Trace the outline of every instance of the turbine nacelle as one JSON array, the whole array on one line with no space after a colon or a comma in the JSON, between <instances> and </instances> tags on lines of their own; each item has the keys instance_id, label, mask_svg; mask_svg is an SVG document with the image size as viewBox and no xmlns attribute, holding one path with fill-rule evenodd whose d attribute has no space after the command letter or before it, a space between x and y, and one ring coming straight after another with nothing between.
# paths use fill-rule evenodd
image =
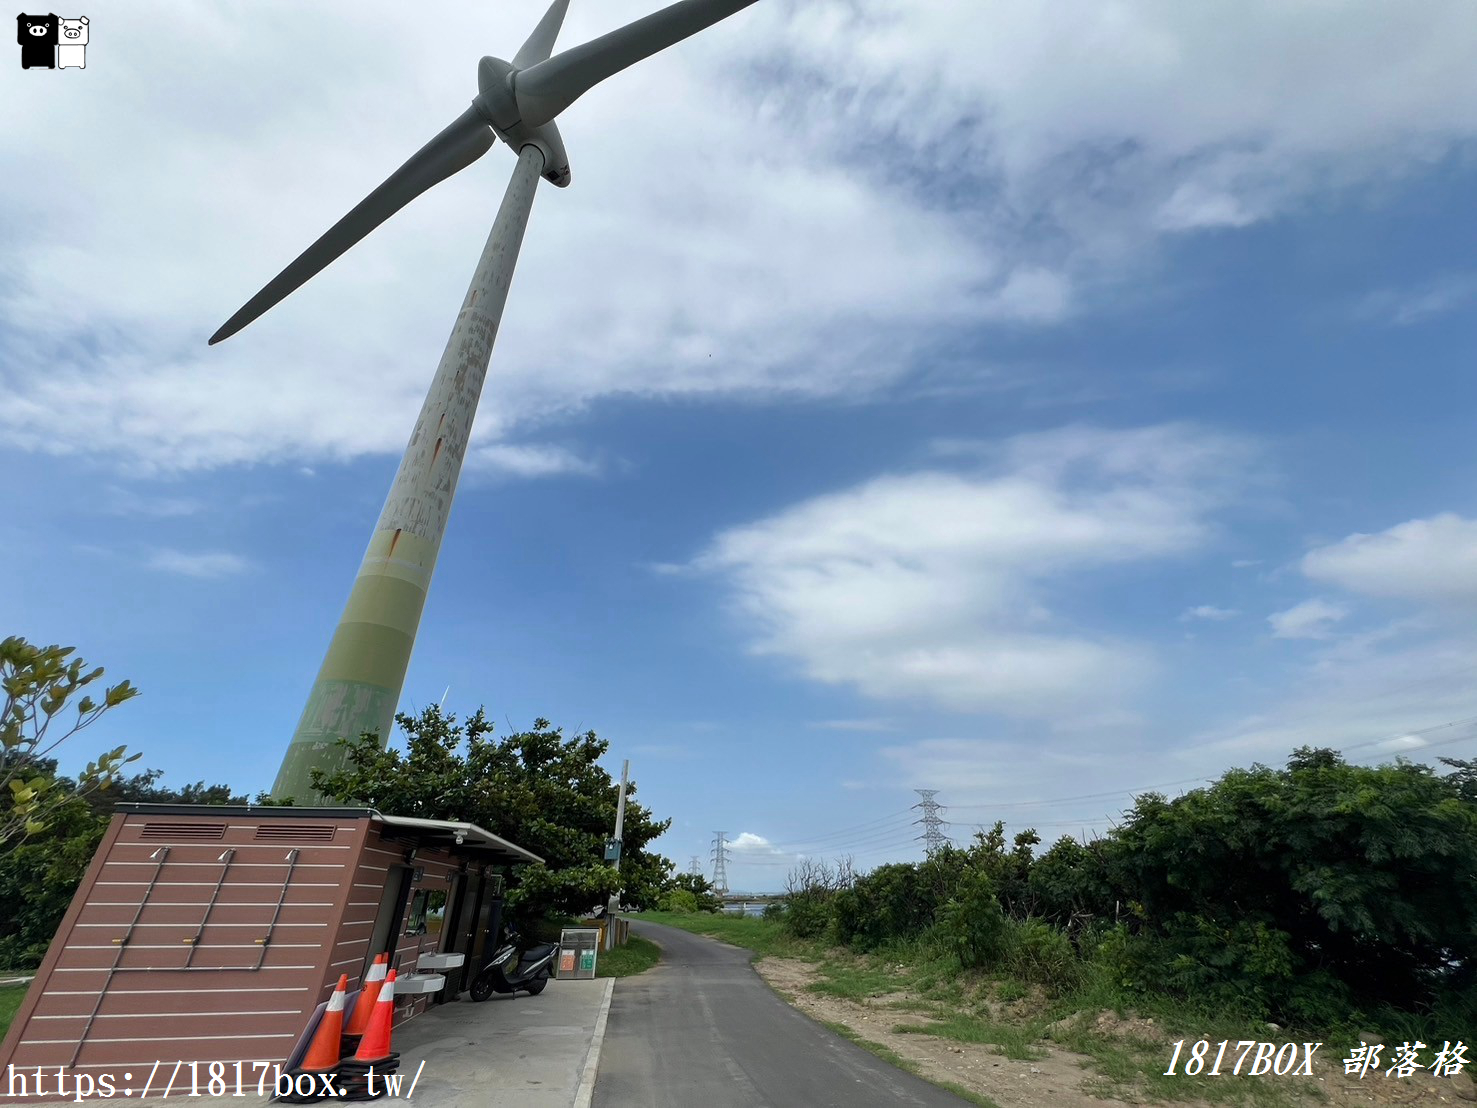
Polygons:
<instances>
[{"instance_id":1,"label":"turbine nacelle","mask_svg":"<svg viewBox=\"0 0 1477 1108\"><path fill-rule=\"evenodd\" d=\"M473 108L488 124L500 139L516 152L531 144L539 149L544 157L543 177L559 187L567 187L572 179L567 154L557 127L552 119L536 127L527 126L523 121L516 94L516 78L519 70L513 63L489 56L481 59L478 68L479 95L473 100Z\"/></svg>"},{"instance_id":2,"label":"turbine nacelle","mask_svg":"<svg viewBox=\"0 0 1477 1108\"><path fill-rule=\"evenodd\" d=\"M757 0L682 0L617 30L551 57L570 0L554 0L512 62L485 56L478 65L479 92L473 104L239 309L209 340L212 345L232 335L294 291L420 194L476 161L501 138L516 154L533 145L543 156L542 176L558 187L567 187L571 179L568 157L553 118L599 82L745 8Z\"/></svg>"}]
</instances>

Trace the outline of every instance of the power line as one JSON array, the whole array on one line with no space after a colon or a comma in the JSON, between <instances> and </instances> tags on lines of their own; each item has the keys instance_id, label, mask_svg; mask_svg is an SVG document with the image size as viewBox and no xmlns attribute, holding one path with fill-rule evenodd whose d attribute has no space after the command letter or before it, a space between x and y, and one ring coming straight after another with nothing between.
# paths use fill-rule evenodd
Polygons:
<instances>
[{"instance_id":1,"label":"power line","mask_svg":"<svg viewBox=\"0 0 1477 1108\"><path fill-rule=\"evenodd\" d=\"M802 856L812 853L855 853L871 856L914 846L918 837L906 835L905 829L926 821L906 819L924 805L920 803L904 810L795 842L772 844L773 848ZM1216 777L1202 776L1134 788L1029 801L1014 801L995 804L951 805L948 810L1011 810L1085 801L1137 796L1150 791L1216 781ZM1362 750L1408 736L1420 736L1477 722L1474 716L1349 745L1340 749L1340 753ZM1476 734L1456 736L1405 751L1383 751L1354 761L1350 764L1395 756L1419 754L1477 738ZM1029 822L1035 828L1077 826L1086 829L1116 818L1111 814L1099 812L1089 816ZM733 857L730 844L723 842L725 860L730 857L744 865L793 867L797 861L778 859L741 859ZM914 790L921 795L926 792L936 796L937 790Z\"/></svg>"},{"instance_id":2,"label":"power line","mask_svg":"<svg viewBox=\"0 0 1477 1108\"><path fill-rule=\"evenodd\" d=\"M911 819L911 814L914 809L910 807L901 811L892 813L855 825L821 833L806 839L773 844L777 847L792 847L812 845L818 842L834 838L844 837L852 833L901 819Z\"/></svg>"},{"instance_id":3,"label":"power line","mask_svg":"<svg viewBox=\"0 0 1477 1108\"><path fill-rule=\"evenodd\" d=\"M1089 824L1106 819L1113 819L1102 812L1094 815L1074 818L1066 818L1048 821L1028 821L1024 825L1032 828ZM1477 735L1463 735L1415 748L1411 753L1437 749L1461 743L1477 740ZM1379 753L1348 761L1350 765L1357 765L1388 757L1387 753ZM1217 778L1195 779L1198 780L1213 781ZM1381 739L1374 742L1386 742L1390 740ZM1373 745L1367 742L1358 746ZM1406 732L1406 734L1413 734L1416 732ZM1146 789L1142 792L1150 791Z\"/></svg>"},{"instance_id":4,"label":"power line","mask_svg":"<svg viewBox=\"0 0 1477 1108\"><path fill-rule=\"evenodd\" d=\"M1182 785L1217 780L1215 776L1202 776L1169 782L1141 786L1124 790L1036 800L950 806L956 811L977 810L993 810L1019 808L1035 808L1054 804L1135 795L1150 791ZM1341 754L1395 741L1403 737L1424 735L1451 727L1477 723L1477 715L1415 730L1406 730L1394 735L1348 745L1338 749ZM1408 752L1415 753L1441 744L1427 744ZM1449 741L1463 741L1465 737ZM1402 753L1394 750L1391 754Z\"/></svg>"}]
</instances>

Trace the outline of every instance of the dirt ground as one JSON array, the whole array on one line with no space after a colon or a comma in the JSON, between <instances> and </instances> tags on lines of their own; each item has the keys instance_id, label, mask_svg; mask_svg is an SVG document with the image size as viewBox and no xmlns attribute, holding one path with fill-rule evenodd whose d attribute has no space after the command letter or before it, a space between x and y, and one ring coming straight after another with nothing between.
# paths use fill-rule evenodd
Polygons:
<instances>
[{"instance_id":1,"label":"dirt ground","mask_svg":"<svg viewBox=\"0 0 1477 1108\"><path fill-rule=\"evenodd\" d=\"M754 963L760 974L781 996L814 1019L847 1027L857 1036L887 1048L908 1061L927 1080L952 1083L998 1103L1003 1108L1122 1108L1123 1103L1138 1103L1126 1089L1120 1099L1105 1099L1086 1090L1097 1078L1090 1058L1041 1042L1046 1058L1028 1062L1010 1060L993 1047L927 1035L894 1031L898 1025L921 1026L928 1021L921 1015L892 1007L896 1002L917 999L894 993L859 1001L809 991L809 986L822 978L815 966L801 960L765 957ZM1361 1081L1343 1074L1342 1058L1319 1053L1313 1063L1315 1078L1272 1078L1305 1091L1308 1104L1322 1102L1340 1108L1369 1105L1461 1105L1477 1101L1477 1084L1464 1073L1456 1079L1439 1080L1423 1072L1404 1080L1371 1073ZM1106 1013L1095 1024L1100 1033L1163 1040L1166 1066L1175 1040L1184 1037L1140 1019L1121 1019ZM1176 1101L1185 1108L1209 1108L1205 1101Z\"/></svg>"}]
</instances>

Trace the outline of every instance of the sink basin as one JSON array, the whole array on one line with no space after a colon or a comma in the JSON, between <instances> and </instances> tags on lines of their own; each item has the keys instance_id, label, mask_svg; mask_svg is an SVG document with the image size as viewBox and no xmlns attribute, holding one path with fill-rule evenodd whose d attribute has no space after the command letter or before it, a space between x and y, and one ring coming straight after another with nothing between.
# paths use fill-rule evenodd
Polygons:
<instances>
[{"instance_id":1,"label":"sink basin","mask_svg":"<svg viewBox=\"0 0 1477 1108\"><path fill-rule=\"evenodd\" d=\"M446 985L446 978L441 974L413 973L402 976L397 974L394 989L396 997L419 995L438 992Z\"/></svg>"},{"instance_id":2,"label":"sink basin","mask_svg":"<svg viewBox=\"0 0 1477 1108\"><path fill-rule=\"evenodd\" d=\"M417 964L418 969L424 971L440 971L463 967L466 956L462 953L428 953L420 955Z\"/></svg>"}]
</instances>

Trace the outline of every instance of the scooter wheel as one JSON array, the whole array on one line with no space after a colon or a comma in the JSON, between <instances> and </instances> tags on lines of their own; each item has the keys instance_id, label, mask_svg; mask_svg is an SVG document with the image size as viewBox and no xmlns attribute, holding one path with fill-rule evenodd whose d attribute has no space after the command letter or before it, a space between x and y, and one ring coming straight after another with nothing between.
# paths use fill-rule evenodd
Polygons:
<instances>
[{"instance_id":1,"label":"scooter wheel","mask_svg":"<svg viewBox=\"0 0 1477 1108\"><path fill-rule=\"evenodd\" d=\"M547 978L541 976L522 987L531 995L538 995L543 991L547 983Z\"/></svg>"},{"instance_id":2,"label":"scooter wheel","mask_svg":"<svg viewBox=\"0 0 1477 1108\"><path fill-rule=\"evenodd\" d=\"M495 990L489 975L479 975L472 983L469 990L469 995L474 1002L482 1002L488 1000Z\"/></svg>"}]
</instances>

